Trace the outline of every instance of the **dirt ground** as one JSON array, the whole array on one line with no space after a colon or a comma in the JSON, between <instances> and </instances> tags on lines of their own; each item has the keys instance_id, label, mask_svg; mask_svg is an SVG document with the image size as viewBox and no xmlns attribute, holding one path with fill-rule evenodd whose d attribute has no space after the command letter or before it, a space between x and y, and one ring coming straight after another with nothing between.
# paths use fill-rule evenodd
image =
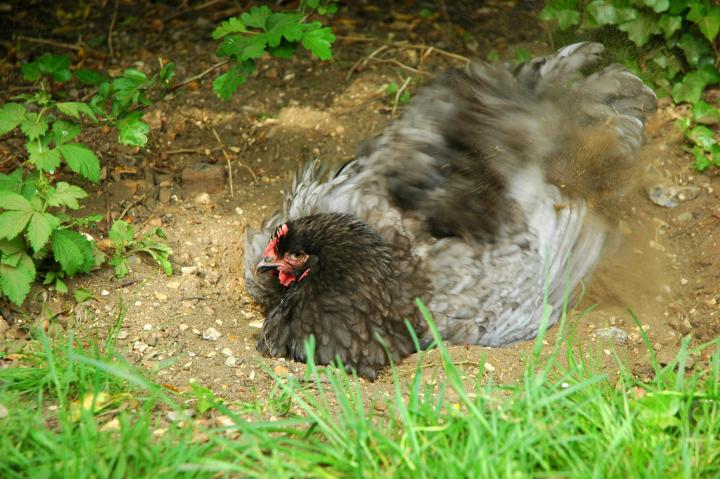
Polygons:
<instances>
[{"instance_id":1,"label":"dirt ground","mask_svg":"<svg viewBox=\"0 0 720 479\"><path fill-rule=\"evenodd\" d=\"M266 397L272 384L265 367L280 375L301 374L305 366L281 359L261 358L253 346L264 316L243 287L243 228L257 225L279 205L283 189L298 166L315 157L336 165L352 157L359 143L382 130L392 118L392 101L384 91L390 81L401 82L408 72L395 62L422 70L422 81L444 68L463 64L443 54L415 48L387 49L376 56L383 61L362 61L382 44L362 40L370 36L411 42L484 59L493 50L508 59L517 45L538 53L551 51L530 2L463 2L426 20L417 15L424 3L409 1L373 6L373 2L352 2L330 21L337 36L334 62L324 63L301 56L292 60L261 59L258 70L229 102L219 101L211 91L212 73L149 108L146 118L152 129L149 148L139 150L116 145L114 133L95 127L88 128L82 140L100 155L107 179L100 188L82 185L94 193L82 213L124 214L141 228L163 226L173 250L174 276L167 277L144 257L134 259L130 276L118 281L109 267L70 281L71 287L91 288L96 299L77 305L68 297L36 288L24 312L2 304L2 315L11 327L5 338L5 350L23 348L24 330L37 319L102 341L123 312L117 349L131 361L157 372L158 381L183 390L194 380L231 400L255 401ZM640 377L651 374L648 352L627 308L635 313L663 363L673 357L683 336L691 334L696 345L720 335L720 298L718 264L720 229L720 181L715 171L698 175L673 123L682 111L663 99L647 125L648 144L638 161L637 180L619 203L623 240L598 268L581 303L570 314L577 341L611 370L613 348ZM206 9L187 11L168 3L120 2L113 38L115 56L87 54L81 61L73 49L73 65L119 72L129 66L152 72L161 58L175 61L179 80L195 75L216 63L210 32L221 19L239 12L234 2L218 2ZM70 1L62 14L40 2L31 2L0 21L6 56L1 68L0 97L4 101L25 88L17 73L18 65L41 51L68 52L17 37L38 37L38 19L49 14L57 23L46 37L72 46L107 31L114 2L92 2L81 32L74 26ZM491 373L498 382L510 382L523 370L523 358L533 345L530 341L504 348L451 347L453 356L469 377ZM657 184L693 186L676 208L664 208L651 202L647 192ZM228 158L232 174L219 185L182 179L185 168L222 168L226 174ZM392 378L386 373L373 383L361 381L369 397L390 392ZM10 136L0 140L3 158L22 152L20 139ZM416 361L410 356L400 366L401 377L410 378ZM425 354L426 366L439 363L437 351ZM0 171L9 172L16 165L0 160ZM705 356L693 356L694 367L702 367ZM488 364L478 372L477 361L486 357ZM552 342L558 329L554 327L546 341ZM89 231L99 240L105 231Z\"/></svg>"}]
</instances>

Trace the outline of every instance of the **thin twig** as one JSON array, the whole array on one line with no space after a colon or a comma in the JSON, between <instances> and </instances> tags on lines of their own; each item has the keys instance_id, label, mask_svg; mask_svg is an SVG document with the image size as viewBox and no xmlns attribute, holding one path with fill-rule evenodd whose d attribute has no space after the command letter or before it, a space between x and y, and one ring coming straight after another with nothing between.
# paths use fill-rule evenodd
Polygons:
<instances>
[{"instance_id":1,"label":"thin twig","mask_svg":"<svg viewBox=\"0 0 720 479\"><path fill-rule=\"evenodd\" d=\"M404 81L403 83L396 93L391 114L391 116L394 116L396 112L398 105L400 97L407 87L412 77L408 76Z\"/></svg>"},{"instance_id":2,"label":"thin twig","mask_svg":"<svg viewBox=\"0 0 720 479\"><path fill-rule=\"evenodd\" d=\"M373 58L384 50L385 50L389 47L386 45L382 45L382 46L370 53L368 56L358 59L354 65L350 69L346 77L347 81L354 72L361 64L365 66L369 60Z\"/></svg>"},{"instance_id":3,"label":"thin twig","mask_svg":"<svg viewBox=\"0 0 720 479\"><path fill-rule=\"evenodd\" d=\"M354 42L379 43L401 49L411 49L424 50L430 48L428 45L420 44L413 44L401 42L392 42L373 37L355 36L349 35L351 36L337 36L336 38L339 40ZM469 63L471 61L468 57L437 48L433 48L433 51L441 55L457 60Z\"/></svg>"},{"instance_id":4,"label":"thin twig","mask_svg":"<svg viewBox=\"0 0 720 479\"><path fill-rule=\"evenodd\" d=\"M184 14L204 9L216 3L223 1L224 0L209 0L209 1L191 8L175 12L164 19L163 18L163 22L167 22L177 17L184 15Z\"/></svg>"},{"instance_id":5,"label":"thin twig","mask_svg":"<svg viewBox=\"0 0 720 479\"><path fill-rule=\"evenodd\" d=\"M212 66L200 73L187 79L180 83L172 87L167 93L168 94L173 92L193 82L202 78L213 71L229 63L231 59L226 59Z\"/></svg>"},{"instance_id":6,"label":"thin twig","mask_svg":"<svg viewBox=\"0 0 720 479\"><path fill-rule=\"evenodd\" d=\"M113 40L112 42L113 31L116 23L117 15L119 0L115 0L114 4L113 13L108 33L108 47L111 60L113 57L114 59Z\"/></svg>"},{"instance_id":7,"label":"thin twig","mask_svg":"<svg viewBox=\"0 0 720 479\"><path fill-rule=\"evenodd\" d=\"M33 43L43 44L76 51L81 51L82 47L78 45L74 44L70 44L62 42L40 38L29 37L22 35L18 35L17 39L27 41Z\"/></svg>"},{"instance_id":8,"label":"thin twig","mask_svg":"<svg viewBox=\"0 0 720 479\"><path fill-rule=\"evenodd\" d=\"M122 220L125 215L127 214L130 209L140 203L144 200L146 196L143 194L135 200L126 206L119 216L116 220Z\"/></svg>"},{"instance_id":9,"label":"thin twig","mask_svg":"<svg viewBox=\"0 0 720 479\"><path fill-rule=\"evenodd\" d=\"M231 198L234 198L234 193L233 176L232 167L229 155L227 153L224 147L224 144L220 138L216 130L212 127L212 131L216 139L221 146L222 152L226 160L228 169L228 178L230 193Z\"/></svg>"},{"instance_id":10,"label":"thin twig","mask_svg":"<svg viewBox=\"0 0 720 479\"><path fill-rule=\"evenodd\" d=\"M399 67L409 71L415 74L419 74L419 71L416 69L404 64L401 62L395 59L372 58L368 60L378 63L384 63L393 64Z\"/></svg>"}]
</instances>

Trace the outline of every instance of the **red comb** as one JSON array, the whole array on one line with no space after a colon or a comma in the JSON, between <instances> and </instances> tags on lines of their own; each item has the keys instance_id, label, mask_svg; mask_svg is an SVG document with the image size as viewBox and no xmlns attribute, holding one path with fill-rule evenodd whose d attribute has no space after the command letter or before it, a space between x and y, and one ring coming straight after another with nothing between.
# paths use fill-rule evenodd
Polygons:
<instances>
[{"instance_id":1,"label":"red comb","mask_svg":"<svg viewBox=\"0 0 720 479\"><path fill-rule=\"evenodd\" d=\"M287 224L284 224L278 228L266 247L263 253L263 257L275 256L279 239L286 235L288 231L288 227Z\"/></svg>"}]
</instances>

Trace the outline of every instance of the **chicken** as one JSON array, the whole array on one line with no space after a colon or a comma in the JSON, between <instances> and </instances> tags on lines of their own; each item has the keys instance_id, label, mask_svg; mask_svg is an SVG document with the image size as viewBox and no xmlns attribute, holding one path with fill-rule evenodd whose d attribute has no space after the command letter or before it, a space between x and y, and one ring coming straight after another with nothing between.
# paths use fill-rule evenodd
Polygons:
<instances>
[{"instance_id":1,"label":"chicken","mask_svg":"<svg viewBox=\"0 0 720 479\"><path fill-rule=\"evenodd\" d=\"M613 189L642 143L645 113L655 110L656 96L641 80L618 64L597 68L605 48L597 43L579 43L565 47L549 57L532 59L515 72L481 63L448 72L420 91L403 115L379 136L363 145L356 158L327 176L323 165L313 161L298 172L284 199L284 210L268 219L262 231L247 230L245 241L245 274L248 291L268 312L256 347L264 354L306 361L304 342L311 334L316 338L315 362L327 365L339 358L347 368L371 379L391 360L395 361L432 342L427 325L414 306L415 297L425 301L444 340L456 343L502 346L535 337L548 306L550 324L556 322L573 291L592 271L614 231L611 222L594 210L593 203Z\"/></svg>"}]
</instances>

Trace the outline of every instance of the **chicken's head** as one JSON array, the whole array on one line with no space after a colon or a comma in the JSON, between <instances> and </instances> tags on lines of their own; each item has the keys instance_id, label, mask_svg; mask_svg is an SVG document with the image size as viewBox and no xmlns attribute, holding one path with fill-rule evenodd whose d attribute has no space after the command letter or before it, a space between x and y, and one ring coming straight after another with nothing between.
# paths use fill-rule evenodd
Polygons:
<instances>
[{"instance_id":1,"label":"chicken's head","mask_svg":"<svg viewBox=\"0 0 720 479\"><path fill-rule=\"evenodd\" d=\"M271 272L276 275L283 286L288 287L294 282L303 280L310 273L311 269L307 263L310 256L303 250L301 246L292 241L295 235L289 235L289 227L287 223L279 226L271 238L263 252L263 257L256 267L256 273Z\"/></svg>"}]
</instances>

